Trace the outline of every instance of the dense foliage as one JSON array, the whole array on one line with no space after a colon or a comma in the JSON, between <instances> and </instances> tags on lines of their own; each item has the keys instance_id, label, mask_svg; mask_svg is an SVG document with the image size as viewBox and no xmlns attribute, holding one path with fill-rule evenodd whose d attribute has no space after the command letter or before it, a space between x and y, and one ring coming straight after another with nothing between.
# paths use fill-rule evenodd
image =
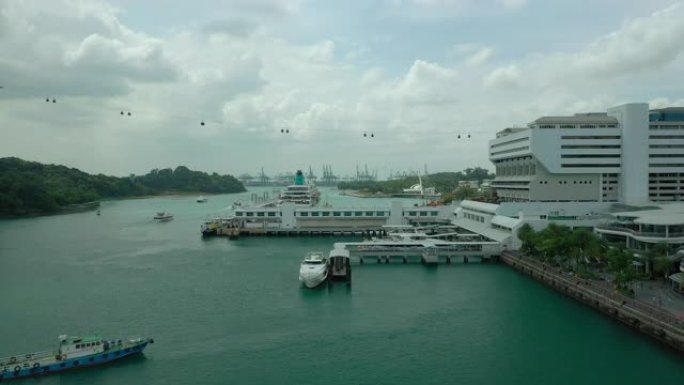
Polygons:
<instances>
[{"instance_id":1,"label":"dense foliage","mask_svg":"<svg viewBox=\"0 0 684 385\"><path fill-rule=\"evenodd\" d=\"M113 198L151 195L174 192L230 193L246 191L241 182L229 175L210 174L190 170L182 165L174 169L156 169L143 176L118 177L88 174L77 169L56 165L47 165L36 162L25 161L17 158L0 158L0 215L9 216L55 212L67 205L94 201L104 198Z\"/></svg>"},{"instance_id":2,"label":"dense foliage","mask_svg":"<svg viewBox=\"0 0 684 385\"><path fill-rule=\"evenodd\" d=\"M542 262L557 266L566 271L571 271L580 276L591 277L598 273L608 273L617 287L626 290L630 282L638 278L652 278L656 276L666 276L673 267L672 261L667 258L667 246L663 244L655 244L645 256L646 269L647 273L641 271L633 265L634 257L633 252L623 248L609 246L594 233L588 229L580 228L571 229L566 226L562 226L552 223L541 231L536 231L528 224L523 225L518 231L518 237L522 243L520 251Z\"/></svg>"},{"instance_id":3,"label":"dense foliage","mask_svg":"<svg viewBox=\"0 0 684 385\"><path fill-rule=\"evenodd\" d=\"M468 168L460 172L443 172L430 174L422 178L424 187L435 187L438 192L445 193L450 193L457 190L459 181L469 181L476 180L479 184L485 179L493 179L495 176L485 169L478 167L474 168ZM389 194L400 193L404 189L418 183L419 179L416 175L404 178L386 181L364 181L342 182L338 184L338 189L361 191L371 193L379 192Z\"/></svg>"}]
</instances>

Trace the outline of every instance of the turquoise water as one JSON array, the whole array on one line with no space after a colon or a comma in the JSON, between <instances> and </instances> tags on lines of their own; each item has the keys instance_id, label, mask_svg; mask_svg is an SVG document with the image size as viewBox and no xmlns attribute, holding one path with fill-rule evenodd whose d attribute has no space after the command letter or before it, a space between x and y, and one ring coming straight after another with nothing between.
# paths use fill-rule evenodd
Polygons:
<instances>
[{"instance_id":1,"label":"turquoise water","mask_svg":"<svg viewBox=\"0 0 684 385\"><path fill-rule=\"evenodd\" d=\"M330 250L334 238L244 238L233 242L223 238L203 240L198 233L202 220L226 209L239 195L210 196L208 204L195 204L195 197L175 197L103 202L101 217L92 212L0 222L0 356L45 349L56 345L56 335L97 333L107 337L152 336L157 341L141 356L103 366L39 378L39 384L503 384L646 384L681 380L684 370L683 357L502 265L458 264L426 268L420 265L355 265L353 286L335 285L332 289L304 290L297 280L298 264L308 250ZM370 205L389 201L338 197L334 190L325 190L323 195L334 204ZM175 221L157 224L150 218L161 209L175 213Z\"/></svg>"}]
</instances>

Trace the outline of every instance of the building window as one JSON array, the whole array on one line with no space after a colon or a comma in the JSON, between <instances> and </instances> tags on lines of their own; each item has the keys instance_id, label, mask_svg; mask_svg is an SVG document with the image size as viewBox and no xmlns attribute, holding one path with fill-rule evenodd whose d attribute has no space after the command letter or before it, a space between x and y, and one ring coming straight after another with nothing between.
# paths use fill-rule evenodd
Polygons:
<instances>
[{"instance_id":1,"label":"building window","mask_svg":"<svg viewBox=\"0 0 684 385\"><path fill-rule=\"evenodd\" d=\"M307 212L301 212L300 215L302 217L307 217L309 213Z\"/></svg>"},{"instance_id":2,"label":"building window","mask_svg":"<svg viewBox=\"0 0 684 385\"><path fill-rule=\"evenodd\" d=\"M341 216L341 213L337 211L338 212L333 212L333 216L337 217Z\"/></svg>"},{"instance_id":3,"label":"building window","mask_svg":"<svg viewBox=\"0 0 684 385\"><path fill-rule=\"evenodd\" d=\"M322 212L322 216L326 217L329 216L330 216L330 212Z\"/></svg>"}]
</instances>

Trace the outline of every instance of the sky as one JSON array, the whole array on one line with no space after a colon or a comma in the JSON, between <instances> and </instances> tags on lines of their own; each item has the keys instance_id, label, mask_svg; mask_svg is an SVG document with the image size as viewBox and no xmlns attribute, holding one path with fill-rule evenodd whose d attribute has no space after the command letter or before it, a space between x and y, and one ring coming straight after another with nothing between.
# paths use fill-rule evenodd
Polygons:
<instances>
[{"instance_id":1,"label":"sky","mask_svg":"<svg viewBox=\"0 0 684 385\"><path fill-rule=\"evenodd\" d=\"M337 175L350 175L359 166L377 170L381 177L400 171L455 171L477 166L492 169L487 154L487 143L501 128L523 126L541 116L601 111L624 102L648 102L653 107L684 106L682 75L684 68L684 3L661 0L367 0L328 1L292 0L198 0L188 1L135 0L1 0L0 11L0 155L76 167L88 172L114 175L143 174L153 169L184 165L195 170L233 174L265 172L270 175L312 167L320 175L323 164L330 164Z\"/></svg>"}]
</instances>

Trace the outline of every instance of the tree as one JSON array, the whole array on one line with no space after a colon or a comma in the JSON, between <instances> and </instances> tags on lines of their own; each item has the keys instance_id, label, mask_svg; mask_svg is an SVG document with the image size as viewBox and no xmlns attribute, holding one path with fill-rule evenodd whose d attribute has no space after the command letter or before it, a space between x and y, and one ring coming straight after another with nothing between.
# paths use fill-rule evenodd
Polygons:
<instances>
[{"instance_id":1,"label":"tree","mask_svg":"<svg viewBox=\"0 0 684 385\"><path fill-rule=\"evenodd\" d=\"M522 244L521 247L521 251L525 254L534 257L539 257L539 251L537 248L537 234L533 228L527 223L525 223L518 229L517 236L520 240Z\"/></svg>"},{"instance_id":2,"label":"tree","mask_svg":"<svg viewBox=\"0 0 684 385\"><path fill-rule=\"evenodd\" d=\"M647 270L651 279L652 279L655 272L655 264L656 260L660 260L661 266L659 267L663 268L662 264L663 264L662 260L663 258L667 259L668 251L668 247L666 243L660 242L650 247L650 248L646 254L647 261L646 262ZM659 272L662 273L662 271Z\"/></svg>"},{"instance_id":3,"label":"tree","mask_svg":"<svg viewBox=\"0 0 684 385\"><path fill-rule=\"evenodd\" d=\"M666 279L674 263L668 259L670 258L661 255L654 258L653 263L653 272L657 275L659 275Z\"/></svg>"},{"instance_id":4,"label":"tree","mask_svg":"<svg viewBox=\"0 0 684 385\"><path fill-rule=\"evenodd\" d=\"M612 248L608 253L609 270L614 274L614 282L618 288L625 289L629 283L637 277L637 274L633 266L633 255L630 251L622 249L618 249Z\"/></svg>"},{"instance_id":5,"label":"tree","mask_svg":"<svg viewBox=\"0 0 684 385\"><path fill-rule=\"evenodd\" d=\"M600 246L598 239L594 233L584 228L578 228L573 230L570 236L570 242L574 246L570 248L570 253L574 258L576 271L579 271L580 266L583 266L581 259L592 255L597 252Z\"/></svg>"},{"instance_id":6,"label":"tree","mask_svg":"<svg viewBox=\"0 0 684 385\"><path fill-rule=\"evenodd\" d=\"M122 178L99 174L91 175L76 169L55 165L44 165L37 162L30 162L17 158L0 158L0 216L13 216L54 212L67 205L83 203L108 198L157 194L169 191L181 191L223 193L246 191L244 186L231 175L208 174L197 171L192 171L183 166L177 167L174 173L171 169L153 170L148 174L138 177L132 175Z\"/></svg>"},{"instance_id":7,"label":"tree","mask_svg":"<svg viewBox=\"0 0 684 385\"><path fill-rule=\"evenodd\" d=\"M477 191L471 188L472 187L465 186L461 186L454 191L454 198L458 200L463 200L467 199L476 195Z\"/></svg>"}]
</instances>

